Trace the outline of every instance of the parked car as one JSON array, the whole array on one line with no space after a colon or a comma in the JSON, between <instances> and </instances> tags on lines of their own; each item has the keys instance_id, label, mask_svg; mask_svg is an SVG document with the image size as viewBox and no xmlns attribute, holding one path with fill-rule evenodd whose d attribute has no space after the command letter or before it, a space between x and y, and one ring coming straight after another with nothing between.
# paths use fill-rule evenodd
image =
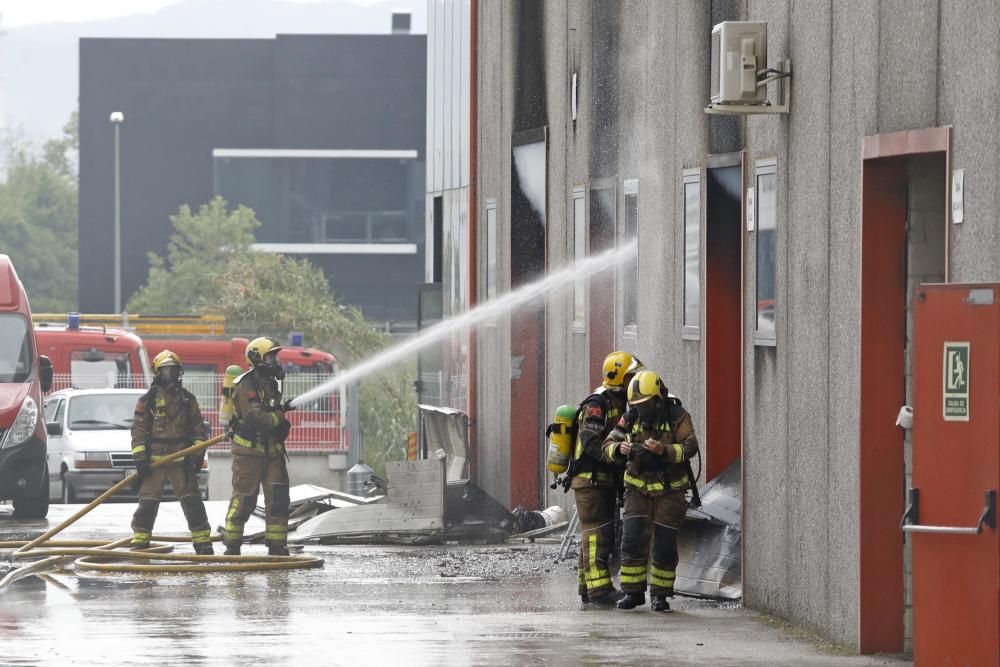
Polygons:
<instances>
[{"instance_id":1,"label":"parked car","mask_svg":"<svg viewBox=\"0 0 1000 667\"><path fill-rule=\"evenodd\" d=\"M65 503L74 503L92 500L135 470L131 449L131 427L137 400L146 392L138 389L68 389L52 393L46 401L44 409L48 439L48 468L50 472L50 497ZM207 455L197 481L202 495L207 500L209 473ZM115 499L136 500L136 495L129 487L116 494ZM174 498L173 490L168 483L164 491L164 499Z\"/></svg>"}]
</instances>

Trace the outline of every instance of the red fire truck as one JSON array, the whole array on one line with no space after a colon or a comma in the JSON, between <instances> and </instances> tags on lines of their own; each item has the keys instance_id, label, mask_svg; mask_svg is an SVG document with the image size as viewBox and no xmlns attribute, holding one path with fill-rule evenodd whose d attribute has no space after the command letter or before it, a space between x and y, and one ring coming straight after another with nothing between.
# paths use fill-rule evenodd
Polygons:
<instances>
[{"instance_id":1,"label":"red fire truck","mask_svg":"<svg viewBox=\"0 0 1000 667\"><path fill-rule=\"evenodd\" d=\"M51 360L54 374L54 389L141 388L148 387L151 377L149 358L139 337L128 331L100 326L82 326L79 314L70 312L64 322L45 321L42 316L36 316L34 330L40 354L44 354Z\"/></svg>"},{"instance_id":2,"label":"red fire truck","mask_svg":"<svg viewBox=\"0 0 1000 667\"><path fill-rule=\"evenodd\" d=\"M199 399L203 412L214 428L222 428L218 421L218 396L222 375L228 365L237 365L246 370L248 365L245 355L248 339L239 337L228 340L208 340L152 338L147 334L144 340L150 359L164 349L169 349L179 355L184 367L184 383ZM286 445L290 451L301 450L346 450L348 446L340 408L344 403L341 392L335 391L287 414L293 427ZM328 380L338 372L336 358L328 352L299 345L283 346L277 355L286 372L282 390L286 398L294 397Z\"/></svg>"},{"instance_id":3,"label":"red fire truck","mask_svg":"<svg viewBox=\"0 0 1000 667\"><path fill-rule=\"evenodd\" d=\"M170 349L181 357L184 367L184 384L198 399L203 414L217 432L223 427L217 421L224 370L232 364L248 369L245 350L249 340L243 337L227 337L223 318L218 316L82 314L71 313L67 315L34 314L40 353L50 354L56 374L55 388L148 387L151 380L151 359L163 349ZM288 414L294 427L287 443L289 450L347 451L348 445L341 407L347 404L340 389ZM293 333L291 343L278 353L287 373L282 386L285 397L292 398L329 380L338 370L336 358L328 352L302 346L302 338Z\"/></svg>"}]
</instances>

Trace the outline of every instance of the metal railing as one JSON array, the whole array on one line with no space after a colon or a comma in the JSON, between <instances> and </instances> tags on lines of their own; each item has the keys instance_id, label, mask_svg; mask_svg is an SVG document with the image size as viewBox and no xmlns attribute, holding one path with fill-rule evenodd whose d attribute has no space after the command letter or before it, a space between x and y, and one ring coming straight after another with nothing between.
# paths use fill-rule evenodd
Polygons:
<instances>
[{"instance_id":1,"label":"metal railing","mask_svg":"<svg viewBox=\"0 0 1000 667\"><path fill-rule=\"evenodd\" d=\"M338 390L286 414L292 426L286 445L289 451L315 451L346 452L348 448L346 408L348 404L344 390ZM213 436L222 433L224 425L219 423L219 412L223 375L215 372L192 371L184 374L183 386L196 396L204 419L210 423ZM140 374L106 374L54 373L52 392L64 389L148 389L148 384ZM291 373L282 381L284 398L294 398L332 378L329 374L315 373ZM212 450L228 450L229 444L213 445Z\"/></svg>"}]
</instances>

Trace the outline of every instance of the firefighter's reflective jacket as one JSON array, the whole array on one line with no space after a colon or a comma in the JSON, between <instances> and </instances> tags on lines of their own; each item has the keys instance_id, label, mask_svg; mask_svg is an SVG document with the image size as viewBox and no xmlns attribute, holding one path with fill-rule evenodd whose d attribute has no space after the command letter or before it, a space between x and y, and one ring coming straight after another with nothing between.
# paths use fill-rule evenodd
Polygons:
<instances>
[{"instance_id":1,"label":"firefighter's reflective jacket","mask_svg":"<svg viewBox=\"0 0 1000 667\"><path fill-rule=\"evenodd\" d=\"M250 370L235 380L233 388L233 419L231 426L233 433L233 443L231 451L235 455L270 456L284 455L284 441L288 434L288 422L283 415L281 408L281 393L275 380L258 374L256 370Z\"/></svg>"},{"instance_id":2,"label":"firefighter's reflective jacket","mask_svg":"<svg viewBox=\"0 0 1000 667\"><path fill-rule=\"evenodd\" d=\"M138 399L131 427L132 451L134 460L144 459L154 462L167 455L207 439L209 434L195 396L182 387L166 388L154 385L149 391Z\"/></svg>"},{"instance_id":3,"label":"firefighter's reflective jacket","mask_svg":"<svg viewBox=\"0 0 1000 667\"><path fill-rule=\"evenodd\" d=\"M671 491L686 491L692 483L683 463L698 454L698 444L690 415L676 398L670 397L649 422L641 423L638 419L630 426L624 416L604 441L603 456L606 462L618 462L627 460L624 478L625 486L647 495L659 495ZM662 455L644 449L643 444L649 438L664 445ZM619 445L626 437L632 442L632 450L626 458L619 452Z\"/></svg>"}]
</instances>

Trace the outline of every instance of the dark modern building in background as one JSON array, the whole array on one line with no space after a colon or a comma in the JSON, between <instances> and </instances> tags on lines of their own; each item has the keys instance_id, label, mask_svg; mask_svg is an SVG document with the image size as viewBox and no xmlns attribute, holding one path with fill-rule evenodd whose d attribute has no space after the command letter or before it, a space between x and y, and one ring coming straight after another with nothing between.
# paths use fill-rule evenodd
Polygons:
<instances>
[{"instance_id":1,"label":"dark modern building in background","mask_svg":"<svg viewBox=\"0 0 1000 667\"><path fill-rule=\"evenodd\" d=\"M169 218L184 203L196 208L217 195L254 209L263 225L257 230L258 249L305 257L324 270L339 300L360 307L369 320L407 324L416 321L417 287L424 279L424 227L426 120L426 36L399 33L383 35L279 35L273 39L80 39L80 221L79 306L85 312L111 312L114 307L114 134L108 117L116 110L124 114L119 148L123 303L147 281L149 251L164 255L172 230Z\"/></svg>"}]
</instances>

